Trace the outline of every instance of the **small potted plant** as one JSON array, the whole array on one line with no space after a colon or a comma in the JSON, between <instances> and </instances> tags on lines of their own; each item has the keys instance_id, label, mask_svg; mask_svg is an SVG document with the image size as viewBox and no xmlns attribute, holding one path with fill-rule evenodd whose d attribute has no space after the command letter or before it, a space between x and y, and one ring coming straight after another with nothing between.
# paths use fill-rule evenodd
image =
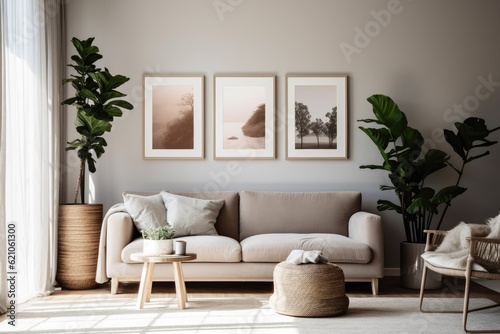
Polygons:
<instances>
[{"instance_id":1,"label":"small potted plant","mask_svg":"<svg viewBox=\"0 0 500 334\"><path fill-rule=\"evenodd\" d=\"M141 232L144 239L143 249L143 253L149 255L164 255L173 253L173 241L172 239L175 233L174 229L171 225L167 223L167 225L159 227L153 227L151 226L145 229Z\"/></svg>"}]
</instances>

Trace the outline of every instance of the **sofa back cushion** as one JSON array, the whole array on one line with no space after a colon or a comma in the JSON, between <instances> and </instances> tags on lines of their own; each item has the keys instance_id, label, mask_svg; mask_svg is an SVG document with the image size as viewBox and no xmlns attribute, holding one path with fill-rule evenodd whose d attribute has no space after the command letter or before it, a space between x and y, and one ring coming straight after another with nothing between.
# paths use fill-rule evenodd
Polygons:
<instances>
[{"instance_id":1,"label":"sofa back cushion","mask_svg":"<svg viewBox=\"0 0 500 334\"><path fill-rule=\"evenodd\" d=\"M254 235L268 233L333 233L348 236L348 221L352 214L361 210L361 192L269 192L241 191L240 196L240 241Z\"/></svg>"},{"instance_id":2,"label":"sofa back cushion","mask_svg":"<svg viewBox=\"0 0 500 334\"><path fill-rule=\"evenodd\" d=\"M226 236L238 240L239 230L239 197L238 192L228 191L200 192L188 192L168 191L179 195L208 200L218 200L222 199L226 202L219 212L216 222L215 227L219 235Z\"/></svg>"},{"instance_id":3,"label":"sofa back cushion","mask_svg":"<svg viewBox=\"0 0 500 334\"><path fill-rule=\"evenodd\" d=\"M239 196L238 192L230 191L199 192L188 192L165 190L170 193L190 197L209 200L224 200L225 202L224 206L220 209L215 225L215 229L219 235L226 236L238 240L239 232L239 226L238 222L239 216ZM129 193L147 196L157 194L161 192L129 192Z\"/></svg>"}]
</instances>

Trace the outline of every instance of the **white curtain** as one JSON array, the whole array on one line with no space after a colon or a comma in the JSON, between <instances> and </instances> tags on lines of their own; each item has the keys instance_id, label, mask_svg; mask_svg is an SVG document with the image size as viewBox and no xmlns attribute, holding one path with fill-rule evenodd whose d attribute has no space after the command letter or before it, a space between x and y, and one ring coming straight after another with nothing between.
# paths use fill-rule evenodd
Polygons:
<instances>
[{"instance_id":1,"label":"white curtain","mask_svg":"<svg viewBox=\"0 0 500 334\"><path fill-rule=\"evenodd\" d=\"M5 204L5 162L6 158L5 153L5 98L4 81L5 77L4 56L4 35L3 14L5 5L4 0L0 0L0 81L0 152L0 314L6 313L8 300L7 294L6 259L7 254L6 243Z\"/></svg>"},{"instance_id":2,"label":"white curtain","mask_svg":"<svg viewBox=\"0 0 500 334\"><path fill-rule=\"evenodd\" d=\"M6 261L8 254L0 254L2 270L0 274L2 303L13 298L6 298L6 289L12 290L10 286L2 285L6 279L5 275L16 275L15 299L16 303L21 303L35 296L48 295L54 290L57 252L57 213L59 198L60 144L60 128L62 80L65 62L63 33L64 5L62 0L1 0L0 24L3 32L1 41L2 57L2 105L1 162L0 169L1 185L0 198L2 207L0 221L2 232L8 226L15 227L15 264L13 268ZM5 252L5 233L1 239L0 252Z\"/></svg>"}]
</instances>

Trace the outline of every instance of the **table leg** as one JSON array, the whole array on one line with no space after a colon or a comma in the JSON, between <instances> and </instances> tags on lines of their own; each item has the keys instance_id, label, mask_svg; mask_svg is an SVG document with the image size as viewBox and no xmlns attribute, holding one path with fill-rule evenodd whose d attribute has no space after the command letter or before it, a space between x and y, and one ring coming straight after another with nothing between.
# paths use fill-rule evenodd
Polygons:
<instances>
[{"instance_id":1,"label":"table leg","mask_svg":"<svg viewBox=\"0 0 500 334\"><path fill-rule=\"evenodd\" d=\"M178 308L181 309L185 309L185 305L187 300L187 295L186 290L182 269L181 262L173 262L174 270L174 277L175 281L176 293L178 301Z\"/></svg>"},{"instance_id":2,"label":"table leg","mask_svg":"<svg viewBox=\"0 0 500 334\"><path fill-rule=\"evenodd\" d=\"M141 310L144 306L145 301L148 299L148 290L150 294L152 282L152 275L154 268L154 263L144 262L143 269L141 276L140 287L139 286L138 298L136 307Z\"/></svg>"},{"instance_id":3,"label":"table leg","mask_svg":"<svg viewBox=\"0 0 500 334\"><path fill-rule=\"evenodd\" d=\"M155 264L156 263L153 262L149 263L148 271L148 275L146 289L146 302L150 302L152 289L153 279L154 270Z\"/></svg>"}]
</instances>

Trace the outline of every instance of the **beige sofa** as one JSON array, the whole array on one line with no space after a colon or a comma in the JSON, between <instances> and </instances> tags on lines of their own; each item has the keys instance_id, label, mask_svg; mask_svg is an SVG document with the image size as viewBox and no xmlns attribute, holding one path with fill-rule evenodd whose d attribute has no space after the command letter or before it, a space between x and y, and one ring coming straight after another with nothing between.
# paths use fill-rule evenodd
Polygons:
<instances>
[{"instance_id":1,"label":"beige sofa","mask_svg":"<svg viewBox=\"0 0 500 334\"><path fill-rule=\"evenodd\" d=\"M218 236L185 236L179 239L187 241L187 252L197 253L197 260L183 263L185 281L272 281L275 264L285 260L293 249L320 250L329 262L336 263L343 269L346 281L370 281L373 294L378 294L378 279L383 276L383 232L381 216L361 211L361 192L304 192L226 191L221 192L174 193L180 195L204 199L224 199L225 203L220 211L215 225ZM142 265L131 260L129 255L142 250L142 238L137 231L129 213L111 208L105 218L102 230L98 269L96 281L101 284L111 279L111 294L117 293L120 282L140 281ZM160 264L155 267L154 281L174 281L171 264ZM140 193L145 196L158 193Z\"/></svg>"}]
</instances>

